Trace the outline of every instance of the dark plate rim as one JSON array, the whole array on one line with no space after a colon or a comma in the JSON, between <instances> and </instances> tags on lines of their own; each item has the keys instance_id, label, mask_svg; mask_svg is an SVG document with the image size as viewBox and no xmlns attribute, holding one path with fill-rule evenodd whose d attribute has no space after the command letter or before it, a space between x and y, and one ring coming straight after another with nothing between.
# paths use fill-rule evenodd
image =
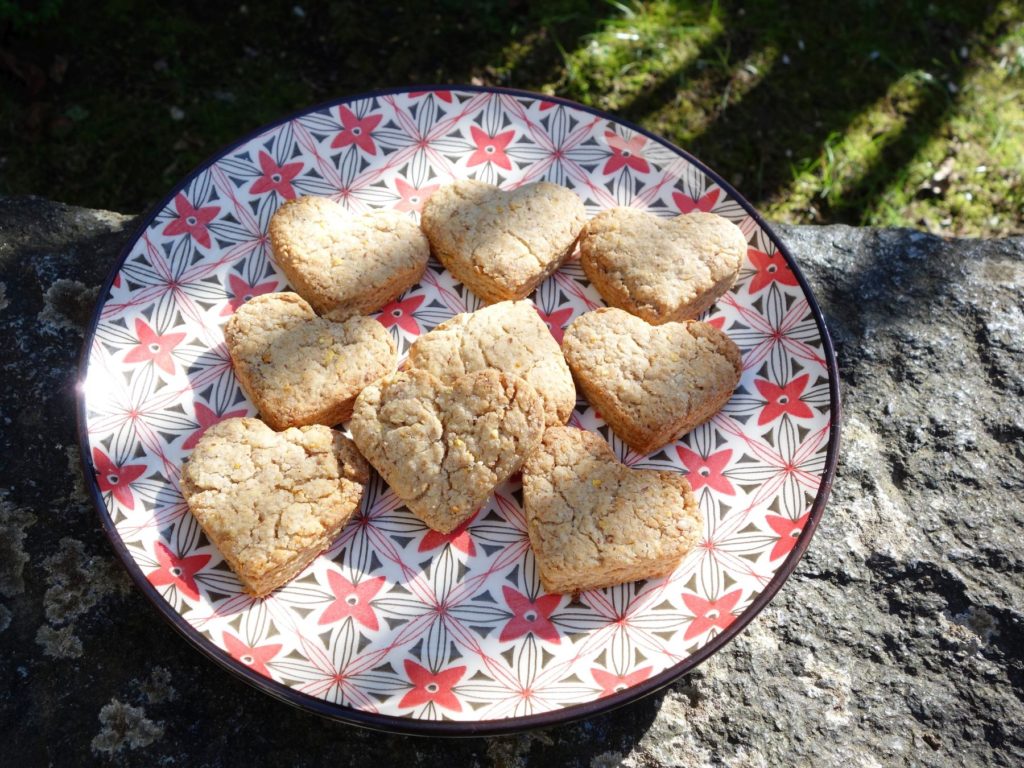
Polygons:
<instances>
[{"instance_id":1,"label":"dark plate rim","mask_svg":"<svg viewBox=\"0 0 1024 768\"><path fill-rule=\"evenodd\" d=\"M374 90L310 106L262 126L217 150L174 186L173 190L142 217L105 280L85 333L76 382L77 427L84 480L108 539L138 588L160 613L193 647L252 686L277 699L326 718L381 731L408 735L466 737L508 734L569 723L614 710L653 693L688 673L737 636L769 603L794 570L809 545L823 514L836 471L840 434L841 408L838 369L834 347L820 308L806 280L787 247L756 210L732 185L694 156L648 130L603 111L559 97L512 88L449 84L407 86ZM161 211L195 178L228 153L269 130L309 113L375 97L433 91L492 93L548 101L598 116L658 143L693 164L729 194L765 232L788 263L806 297L822 340L830 387L830 420L829 440L822 480L806 525L791 553L747 609L728 627L687 659L632 687L606 697L544 713L498 720L474 721L425 720L366 712L307 695L256 673L215 646L176 612L149 582L120 537L106 507L96 479L88 436L84 384L88 371L89 354L107 295L130 250Z\"/></svg>"}]
</instances>

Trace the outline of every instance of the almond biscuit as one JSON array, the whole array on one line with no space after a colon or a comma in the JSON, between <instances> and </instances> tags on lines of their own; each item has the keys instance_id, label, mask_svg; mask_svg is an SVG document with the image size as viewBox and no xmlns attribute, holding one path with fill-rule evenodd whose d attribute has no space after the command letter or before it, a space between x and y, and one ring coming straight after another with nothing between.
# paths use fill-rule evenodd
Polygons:
<instances>
[{"instance_id":1,"label":"almond biscuit","mask_svg":"<svg viewBox=\"0 0 1024 768\"><path fill-rule=\"evenodd\" d=\"M272 216L268 229L269 240L276 261L295 291L308 301L319 315L332 312L339 317L355 314L368 314L393 301L421 278L429 257L429 244L414 220L405 214L396 211L380 210L362 214L349 213L342 205L324 197L306 196L286 203Z\"/></svg>"},{"instance_id":2,"label":"almond biscuit","mask_svg":"<svg viewBox=\"0 0 1024 768\"><path fill-rule=\"evenodd\" d=\"M567 329L563 339L563 351L577 381L587 398L618 436L640 453L649 453L676 439L716 414L731 397L743 370L740 350L725 333L704 322L692 321L654 326L618 308L603 308L579 316Z\"/></svg>"},{"instance_id":3,"label":"almond biscuit","mask_svg":"<svg viewBox=\"0 0 1024 768\"><path fill-rule=\"evenodd\" d=\"M308 303L295 293L275 293L257 296L239 308L224 328L225 340L240 384L267 423L276 430L310 424L334 425L349 419L356 396L367 384L395 370L397 355L395 342L385 328L373 318L355 316L339 321L317 317Z\"/></svg>"},{"instance_id":4,"label":"almond biscuit","mask_svg":"<svg viewBox=\"0 0 1024 768\"><path fill-rule=\"evenodd\" d=\"M214 546L218 548L249 594L262 597L301 573L312 560L335 540L346 523L358 509L369 477L369 468L350 440L328 427L317 425L275 432L257 418L232 418L208 428L182 469L180 487L186 502Z\"/></svg>"},{"instance_id":5,"label":"almond biscuit","mask_svg":"<svg viewBox=\"0 0 1024 768\"><path fill-rule=\"evenodd\" d=\"M356 445L408 508L432 529L446 534L475 513L496 487L514 473L539 442L544 428L544 407L542 398L524 379L489 369L458 377L448 386L423 369L401 372L368 386L358 397L350 427Z\"/></svg>"},{"instance_id":6,"label":"almond biscuit","mask_svg":"<svg viewBox=\"0 0 1024 768\"><path fill-rule=\"evenodd\" d=\"M454 276L487 303L526 297L571 254L586 219L583 203L577 195L565 187L545 182L527 184L508 192L477 180L465 179L440 187L424 205L421 224L435 255Z\"/></svg>"},{"instance_id":7,"label":"almond biscuit","mask_svg":"<svg viewBox=\"0 0 1024 768\"><path fill-rule=\"evenodd\" d=\"M558 593L576 593L641 579L656 578L672 572L703 533L702 515L687 479L676 472L632 469L620 463L601 435L570 427L549 427L539 448L530 455L523 468L523 497L529 537L545 590Z\"/></svg>"},{"instance_id":8,"label":"almond biscuit","mask_svg":"<svg viewBox=\"0 0 1024 768\"><path fill-rule=\"evenodd\" d=\"M533 386L544 400L547 425L566 424L575 406L576 393L571 374L557 343L531 303L525 300L500 302L471 313L460 313L417 339L409 350L406 368L426 370L447 383L461 375L489 368L520 376Z\"/></svg>"},{"instance_id":9,"label":"almond biscuit","mask_svg":"<svg viewBox=\"0 0 1024 768\"><path fill-rule=\"evenodd\" d=\"M622 207L604 211L588 222L580 239L581 264L588 278L610 305L624 309L654 324L695 318L709 307L734 284L747 250L746 238L735 224L715 214L696 212L666 220L635 209Z\"/></svg>"}]
</instances>

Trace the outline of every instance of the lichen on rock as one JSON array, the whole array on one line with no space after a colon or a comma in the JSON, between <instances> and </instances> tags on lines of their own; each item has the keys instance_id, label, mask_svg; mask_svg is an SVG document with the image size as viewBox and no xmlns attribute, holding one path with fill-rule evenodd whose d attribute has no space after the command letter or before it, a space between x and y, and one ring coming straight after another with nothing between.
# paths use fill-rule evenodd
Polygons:
<instances>
[{"instance_id":1,"label":"lichen on rock","mask_svg":"<svg viewBox=\"0 0 1024 768\"><path fill-rule=\"evenodd\" d=\"M155 722L146 717L145 710L114 699L99 711L99 720L102 727L100 731L90 742L93 753L110 755L127 750L133 750L149 746L155 741L163 736L165 728L162 722Z\"/></svg>"}]
</instances>

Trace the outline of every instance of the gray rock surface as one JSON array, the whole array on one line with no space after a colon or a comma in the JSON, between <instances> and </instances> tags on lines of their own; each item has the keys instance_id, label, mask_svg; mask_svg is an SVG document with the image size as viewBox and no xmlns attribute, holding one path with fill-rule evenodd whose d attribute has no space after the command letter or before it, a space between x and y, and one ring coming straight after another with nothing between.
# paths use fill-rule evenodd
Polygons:
<instances>
[{"instance_id":1,"label":"gray rock surface","mask_svg":"<svg viewBox=\"0 0 1024 768\"><path fill-rule=\"evenodd\" d=\"M838 346L844 401L842 460L832 499L809 552L776 599L739 638L692 674L656 696L587 722L511 737L446 741L382 735L325 721L273 701L194 652L131 587L83 493L74 420L74 382L82 332L102 281L134 224L126 217L24 198L0 200L0 325L2 329L0 407L0 731L6 765L393 765L737 766L1024 765L1024 379L1024 240L947 241L905 230L780 227L817 293Z\"/></svg>"}]
</instances>

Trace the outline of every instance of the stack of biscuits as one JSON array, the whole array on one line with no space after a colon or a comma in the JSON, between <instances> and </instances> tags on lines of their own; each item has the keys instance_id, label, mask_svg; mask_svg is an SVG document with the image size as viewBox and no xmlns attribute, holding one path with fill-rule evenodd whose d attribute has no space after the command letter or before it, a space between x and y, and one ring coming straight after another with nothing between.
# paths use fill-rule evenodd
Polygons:
<instances>
[{"instance_id":1,"label":"stack of biscuits","mask_svg":"<svg viewBox=\"0 0 1024 768\"><path fill-rule=\"evenodd\" d=\"M268 235L276 261L296 291L258 296L238 309L223 331L237 378L261 417L228 419L207 430L182 470L181 489L192 512L251 595L264 596L294 577L335 540L359 506L373 467L415 517L437 532L449 533L472 517L499 485L521 470L529 537L545 590L568 594L671 573L702 535L703 521L687 477L676 472L632 469L619 462L601 434L567 426L577 402L577 386L615 433L638 453L653 453L713 416L728 401L741 376L741 352L723 331L695 319L733 285L746 252L746 238L733 223L710 213L695 213L666 220L627 207L606 210L588 221L580 198L562 186L541 182L506 191L478 181L461 180L440 188L426 203L420 223L390 210L356 215L327 198L303 197L286 204L273 216ZM431 253L488 306L450 319L416 339L399 371L395 341L383 325L369 316L419 282ZM567 328L560 347L527 297L578 248L584 272L610 306L579 315ZM347 421L351 440L333 428Z\"/></svg>"}]
</instances>

